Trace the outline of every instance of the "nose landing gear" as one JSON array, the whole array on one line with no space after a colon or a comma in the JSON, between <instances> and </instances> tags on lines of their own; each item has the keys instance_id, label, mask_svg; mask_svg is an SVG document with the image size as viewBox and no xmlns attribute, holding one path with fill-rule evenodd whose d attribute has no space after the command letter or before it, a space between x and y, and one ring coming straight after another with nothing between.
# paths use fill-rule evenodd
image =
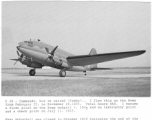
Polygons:
<instances>
[{"instance_id":1,"label":"nose landing gear","mask_svg":"<svg viewBox=\"0 0 152 120\"><path fill-rule=\"evenodd\" d=\"M34 76L36 74L36 70L35 69L31 69L29 72L30 77L31 76Z\"/></svg>"},{"instance_id":2,"label":"nose landing gear","mask_svg":"<svg viewBox=\"0 0 152 120\"><path fill-rule=\"evenodd\" d=\"M66 76L66 72L65 69L61 69L63 70L60 70L59 75L61 77L65 77Z\"/></svg>"}]
</instances>

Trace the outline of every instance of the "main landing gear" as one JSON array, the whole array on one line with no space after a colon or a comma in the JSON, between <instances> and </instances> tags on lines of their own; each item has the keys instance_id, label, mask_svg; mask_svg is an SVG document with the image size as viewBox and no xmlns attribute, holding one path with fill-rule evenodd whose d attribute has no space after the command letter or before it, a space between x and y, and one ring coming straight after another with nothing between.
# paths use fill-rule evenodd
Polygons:
<instances>
[{"instance_id":1,"label":"main landing gear","mask_svg":"<svg viewBox=\"0 0 152 120\"><path fill-rule=\"evenodd\" d=\"M31 69L29 72L30 77L31 76L34 76L36 74L36 70L35 69Z\"/></svg>"},{"instance_id":2,"label":"main landing gear","mask_svg":"<svg viewBox=\"0 0 152 120\"><path fill-rule=\"evenodd\" d=\"M61 77L65 77L66 76L66 72L63 68L61 71L60 69L59 76Z\"/></svg>"},{"instance_id":3,"label":"main landing gear","mask_svg":"<svg viewBox=\"0 0 152 120\"><path fill-rule=\"evenodd\" d=\"M66 72L65 69L61 69L63 70L60 70L59 75L61 77L65 77L66 76ZM31 69L29 72L30 77L31 76L35 76L36 72L36 70L35 69Z\"/></svg>"}]
</instances>

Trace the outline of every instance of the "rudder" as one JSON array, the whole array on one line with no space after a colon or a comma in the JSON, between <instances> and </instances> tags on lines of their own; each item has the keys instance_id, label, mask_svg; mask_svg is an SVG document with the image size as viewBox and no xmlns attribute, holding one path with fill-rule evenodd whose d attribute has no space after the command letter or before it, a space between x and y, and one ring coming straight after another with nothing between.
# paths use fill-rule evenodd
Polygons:
<instances>
[{"instance_id":1,"label":"rudder","mask_svg":"<svg viewBox=\"0 0 152 120\"><path fill-rule=\"evenodd\" d=\"M89 54L89 55L93 55L97 54L96 49L94 48L92 48Z\"/></svg>"},{"instance_id":2,"label":"rudder","mask_svg":"<svg viewBox=\"0 0 152 120\"><path fill-rule=\"evenodd\" d=\"M97 54L97 52L95 48L92 48L89 54L89 55L93 55ZM97 68L97 64L91 64L90 66L90 70L92 68Z\"/></svg>"}]
</instances>

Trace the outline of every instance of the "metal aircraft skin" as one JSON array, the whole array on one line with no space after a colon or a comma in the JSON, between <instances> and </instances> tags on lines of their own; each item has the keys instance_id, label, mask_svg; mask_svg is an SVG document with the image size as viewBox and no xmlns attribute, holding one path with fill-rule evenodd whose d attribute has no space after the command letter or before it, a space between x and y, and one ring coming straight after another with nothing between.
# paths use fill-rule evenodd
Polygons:
<instances>
[{"instance_id":1,"label":"metal aircraft skin","mask_svg":"<svg viewBox=\"0 0 152 120\"><path fill-rule=\"evenodd\" d=\"M17 45L17 49L18 49L17 53L19 57L18 59L9 59L12 60L16 60L15 65L17 61L21 61L20 62L28 67L34 68L29 71L29 75L34 76L36 73L36 68L41 68L44 66L49 66L55 68L60 69L59 76L61 77L65 77L66 75L66 71L80 71L85 73L86 76L86 71L92 71L100 69L103 70L109 68L97 68L97 63L107 62L110 61L125 58L131 57L135 56L140 55L146 52L145 50L133 51L125 52L111 53L101 54L97 54L96 50L93 48L88 55L74 55L70 53L65 51L58 48L58 46L54 47L50 45L44 43L39 40L37 41L28 41L20 42L18 47ZM18 52L19 50L22 54L20 56L20 53Z\"/></svg>"}]
</instances>

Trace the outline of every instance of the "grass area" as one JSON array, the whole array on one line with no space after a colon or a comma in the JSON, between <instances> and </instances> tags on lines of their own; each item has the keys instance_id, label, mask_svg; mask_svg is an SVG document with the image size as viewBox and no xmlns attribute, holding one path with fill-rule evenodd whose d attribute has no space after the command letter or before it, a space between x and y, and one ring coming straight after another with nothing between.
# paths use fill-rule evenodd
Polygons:
<instances>
[{"instance_id":1,"label":"grass area","mask_svg":"<svg viewBox=\"0 0 152 120\"><path fill-rule=\"evenodd\" d=\"M126 97L124 96L135 97L149 97L150 95L150 83L149 78L139 78L138 80L134 79L102 79L98 78L96 79L76 80L40 80L38 81L34 80L28 81L26 80L2 81L2 95L5 96L109 96L107 97L114 96L119 96Z\"/></svg>"}]
</instances>

